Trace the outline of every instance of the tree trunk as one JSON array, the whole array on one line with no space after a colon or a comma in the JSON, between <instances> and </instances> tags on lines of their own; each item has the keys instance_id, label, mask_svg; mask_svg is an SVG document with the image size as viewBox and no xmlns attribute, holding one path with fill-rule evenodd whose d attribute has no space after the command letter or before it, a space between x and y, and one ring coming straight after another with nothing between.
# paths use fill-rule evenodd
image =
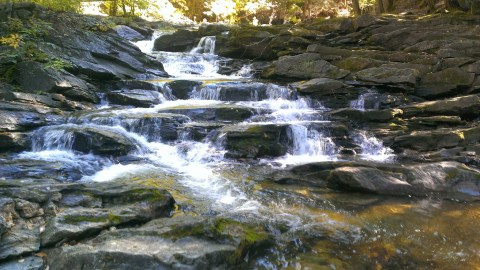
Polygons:
<instances>
[{"instance_id":1,"label":"tree trunk","mask_svg":"<svg viewBox=\"0 0 480 270\"><path fill-rule=\"evenodd\" d=\"M385 12L383 1L384 0L377 0L378 8L379 13L381 14Z\"/></svg>"},{"instance_id":2,"label":"tree trunk","mask_svg":"<svg viewBox=\"0 0 480 270\"><path fill-rule=\"evenodd\" d=\"M121 0L122 8L123 12L123 16L126 16L127 15L126 6L125 0Z\"/></svg>"},{"instance_id":3,"label":"tree trunk","mask_svg":"<svg viewBox=\"0 0 480 270\"><path fill-rule=\"evenodd\" d=\"M109 11L109 15L112 16L117 16L117 10L118 4L118 0L113 0L111 3L110 9Z\"/></svg>"},{"instance_id":4,"label":"tree trunk","mask_svg":"<svg viewBox=\"0 0 480 270\"><path fill-rule=\"evenodd\" d=\"M388 0L388 2L387 11L392 12L394 11L394 0Z\"/></svg>"},{"instance_id":5,"label":"tree trunk","mask_svg":"<svg viewBox=\"0 0 480 270\"><path fill-rule=\"evenodd\" d=\"M361 15L360 5L359 4L359 0L352 0L352 5L354 13L354 14L358 16L359 15Z\"/></svg>"}]
</instances>

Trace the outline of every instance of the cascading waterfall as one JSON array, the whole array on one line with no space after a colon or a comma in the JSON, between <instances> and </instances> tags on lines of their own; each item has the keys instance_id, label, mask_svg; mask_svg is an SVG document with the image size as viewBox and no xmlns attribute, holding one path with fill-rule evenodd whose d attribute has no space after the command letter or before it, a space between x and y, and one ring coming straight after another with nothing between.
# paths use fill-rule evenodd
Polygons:
<instances>
[{"instance_id":1,"label":"cascading waterfall","mask_svg":"<svg viewBox=\"0 0 480 270\"><path fill-rule=\"evenodd\" d=\"M201 53L214 54L215 50L216 37L214 36L204 36L206 37L202 37L197 46L198 47L193 48L190 53Z\"/></svg>"},{"instance_id":2,"label":"cascading waterfall","mask_svg":"<svg viewBox=\"0 0 480 270\"><path fill-rule=\"evenodd\" d=\"M389 148L384 146L382 141L371 135L365 131L360 131L353 134L354 142L361 147L361 153L360 155L364 158L368 160L383 161L388 161L394 158L393 150Z\"/></svg>"}]
</instances>

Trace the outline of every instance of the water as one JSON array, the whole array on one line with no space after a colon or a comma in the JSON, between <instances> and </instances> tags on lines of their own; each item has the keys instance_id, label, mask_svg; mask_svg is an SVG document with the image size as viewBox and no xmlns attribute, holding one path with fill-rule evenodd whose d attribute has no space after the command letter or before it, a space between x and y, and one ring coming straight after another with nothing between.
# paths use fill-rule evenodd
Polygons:
<instances>
[{"instance_id":1,"label":"water","mask_svg":"<svg viewBox=\"0 0 480 270\"><path fill-rule=\"evenodd\" d=\"M32 169L31 165L26 169L34 175L43 170L50 174L60 164L67 177L57 179L64 181L105 181L145 179L168 189L187 214L218 215L244 220L252 220L263 223L274 236L275 244L269 252L253 263L260 269L373 269L379 268L408 269L425 268L470 269L480 263L480 237L475 229L479 224L480 208L476 205L416 198L394 198L375 195L334 192L321 186L280 185L269 180L272 176L295 165L313 162L335 162L340 159L338 153L339 146L330 134L332 123L324 114L329 110L318 101L299 96L289 86L259 81L249 78L248 66L230 77L218 74L219 57L214 54L214 39L205 38L191 53L176 53L154 52L174 79L201 80L202 86L192 90L188 100L175 99L165 82L158 83L158 89L164 96L160 103L149 108L112 107L105 101L95 110L68 117L63 124L40 128L32 134L33 149L11 158L24 162L44 162L43 168ZM254 126L261 125L286 125L289 144L286 156L245 162L225 158L224 137L216 131L224 125ZM80 151L74 146L76 133L86 129L100 130L121 136L136 146L126 157L100 156L88 151ZM356 158L376 162L392 162L395 156L379 139L367 132L353 130L348 134L350 142L359 146L360 152ZM252 109L253 117L235 122L220 123L198 116L213 108L229 108L235 106ZM365 110L365 96L361 96L351 107L361 110ZM138 43L144 52L152 50L146 43ZM196 133L203 133L203 137L197 139ZM234 101L232 93L237 90Z\"/></svg>"}]
</instances>

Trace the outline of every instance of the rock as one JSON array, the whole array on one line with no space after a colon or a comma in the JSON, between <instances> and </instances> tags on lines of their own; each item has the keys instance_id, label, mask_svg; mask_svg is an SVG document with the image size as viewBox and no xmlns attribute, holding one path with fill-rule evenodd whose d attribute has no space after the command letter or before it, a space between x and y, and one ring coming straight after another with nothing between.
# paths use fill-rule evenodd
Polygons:
<instances>
[{"instance_id":1,"label":"rock","mask_svg":"<svg viewBox=\"0 0 480 270\"><path fill-rule=\"evenodd\" d=\"M150 107L157 104L161 103L161 98L164 98L156 91L136 89L132 90L120 90L108 92L106 95L108 101L114 104L131 106L142 107Z\"/></svg>"},{"instance_id":2,"label":"rock","mask_svg":"<svg viewBox=\"0 0 480 270\"><path fill-rule=\"evenodd\" d=\"M407 120L409 125L416 126L414 127L423 126L439 127L444 126L456 126L464 124L466 122L463 122L459 116L431 116L429 117L414 117L410 119Z\"/></svg>"},{"instance_id":3,"label":"rock","mask_svg":"<svg viewBox=\"0 0 480 270\"><path fill-rule=\"evenodd\" d=\"M418 70L414 69L402 69L392 68L381 67L377 68L371 68L359 71L356 74L357 79L361 81L370 82L376 84L388 86L394 88L399 88L407 90L413 90L417 84L418 79L420 74Z\"/></svg>"},{"instance_id":4,"label":"rock","mask_svg":"<svg viewBox=\"0 0 480 270\"><path fill-rule=\"evenodd\" d=\"M245 225L235 221L219 218L190 217L186 216L172 219L157 219L135 229L122 229L102 234L94 240L73 246L62 246L49 252L49 266L51 270L64 269L96 269L100 267L115 269L127 268L132 269L230 269L248 268L248 263L259 252L264 250L268 239L268 235L263 228L252 225Z\"/></svg>"},{"instance_id":5,"label":"rock","mask_svg":"<svg viewBox=\"0 0 480 270\"><path fill-rule=\"evenodd\" d=\"M23 258L19 260L15 260L2 263L0 263L0 269L7 270L41 270L45 269L44 263L42 257L30 256L29 257Z\"/></svg>"},{"instance_id":6,"label":"rock","mask_svg":"<svg viewBox=\"0 0 480 270\"><path fill-rule=\"evenodd\" d=\"M403 114L403 111L400 109L396 109L374 110L362 111L354 109L347 108L341 109L330 112L331 117L339 117L358 122L387 122Z\"/></svg>"},{"instance_id":7,"label":"rock","mask_svg":"<svg viewBox=\"0 0 480 270\"><path fill-rule=\"evenodd\" d=\"M460 116L463 118L474 118L480 116L480 97L476 95L469 95L467 96L463 96L442 100L433 101L418 103L411 105L402 108L406 117L417 116L447 115L448 116Z\"/></svg>"},{"instance_id":8,"label":"rock","mask_svg":"<svg viewBox=\"0 0 480 270\"><path fill-rule=\"evenodd\" d=\"M252 108L245 107L236 105L227 105L222 104L214 106L192 106L189 108L182 108L184 107L164 109L159 110L160 113L169 113L186 115L186 116L195 121L210 121L233 122L237 122L245 120L253 116L255 112Z\"/></svg>"},{"instance_id":9,"label":"rock","mask_svg":"<svg viewBox=\"0 0 480 270\"><path fill-rule=\"evenodd\" d=\"M69 125L61 125L57 126L53 126L40 129L36 135L38 139L38 145L49 149L54 148L70 148L73 150L85 153L93 153L99 155L109 155L118 156L125 155L139 147L135 140L120 132L116 128L104 127ZM51 133L57 134L60 138L54 141L49 141L48 138Z\"/></svg>"},{"instance_id":10,"label":"rock","mask_svg":"<svg viewBox=\"0 0 480 270\"><path fill-rule=\"evenodd\" d=\"M273 37L273 34L261 28L253 27L247 27L249 28L231 30L227 36L219 36L218 39L219 43L217 47L218 49L218 55L231 58L262 59L269 60L273 59L277 56L272 49L270 43Z\"/></svg>"},{"instance_id":11,"label":"rock","mask_svg":"<svg viewBox=\"0 0 480 270\"><path fill-rule=\"evenodd\" d=\"M75 240L97 233L109 227L124 224L131 224L135 223L140 224L156 218L169 216L173 208L174 201L171 195L165 190L151 187L138 186L131 183L103 183L101 184L91 184L86 188L77 190L78 193L84 193L99 199L103 202L101 208L86 208L80 207L63 209L57 216L52 218L48 221L44 231L41 236L41 240L42 246L50 246L60 242Z\"/></svg>"},{"instance_id":12,"label":"rock","mask_svg":"<svg viewBox=\"0 0 480 270\"><path fill-rule=\"evenodd\" d=\"M178 128L191 120L188 117L180 114L158 113L132 114L116 114L94 113L92 114L78 114L76 122L78 123L82 123L86 117L91 123L95 123L99 125L105 125L114 126L116 125L124 127L128 131L140 134L150 141L172 141L178 139Z\"/></svg>"},{"instance_id":13,"label":"rock","mask_svg":"<svg viewBox=\"0 0 480 270\"><path fill-rule=\"evenodd\" d=\"M366 69L380 66L381 65L385 62L372 59L368 58L358 57L352 56L347 58L346 58L336 62L335 65L342 69L349 70L347 71L355 72Z\"/></svg>"},{"instance_id":14,"label":"rock","mask_svg":"<svg viewBox=\"0 0 480 270\"><path fill-rule=\"evenodd\" d=\"M38 113L34 112L22 111L12 111L0 110L0 132L15 132L28 131L40 126L46 125L48 123L46 117ZM7 135L13 140L13 135Z\"/></svg>"},{"instance_id":15,"label":"rock","mask_svg":"<svg viewBox=\"0 0 480 270\"><path fill-rule=\"evenodd\" d=\"M373 15L367 14L362 14L356 18L355 25L355 30L357 30L357 31L372 25L376 23L376 19Z\"/></svg>"},{"instance_id":16,"label":"rock","mask_svg":"<svg viewBox=\"0 0 480 270\"><path fill-rule=\"evenodd\" d=\"M263 72L262 76L266 78L276 78L280 77L289 78L297 78L304 79L321 78L339 79L347 76L349 72L332 65L328 62L322 59L321 55L314 53L306 53L298 55L282 57L278 60L270 67Z\"/></svg>"},{"instance_id":17,"label":"rock","mask_svg":"<svg viewBox=\"0 0 480 270\"><path fill-rule=\"evenodd\" d=\"M16 65L13 76L15 81L26 91L33 92L48 92L59 93L74 100L91 102L95 103L99 102L99 99L95 93L90 88L84 80L80 79L65 71L61 70L55 70L52 68L44 68L39 62L21 62Z\"/></svg>"},{"instance_id":18,"label":"rock","mask_svg":"<svg viewBox=\"0 0 480 270\"><path fill-rule=\"evenodd\" d=\"M460 144L465 140L464 135L461 131L453 130L437 130L435 131L416 131L408 135L406 135L395 137L394 142L391 147L398 150L406 148L413 149L420 151L429 151L438 150L442 148L449 148L454 147Z\"/></svg>"},{"instance_id":19,"label":"rock","mask_svg":"<svg viewBox=\"0 0 480 270\"><path fill-rule=\"evenodd\" d=\"M296 85L297 91L303 94L312 94L316 96L335 95L341 93L345 93L350 92L345 89L345 85L340 81L331 79L323 78L318 78L314 79L304 82L302 82Z\"/></svg>"},{"instance_id":20,"label":"rock","mask_svg":"<svg viewBox=\"0 0 480 270\"><path fill-rule=\"evenodd\" d=\"M163 35L157 38L154 43L154 50L159 51L180 52L184 52L188 51L196 46L197 42L200 37L198 33L193 31L183 30L185 29L180 29L175 32L171 34Z\"/></svg>"},{"instance_id":21,"label":"rock","mask_svg":"<svg viewBox=\"0 0 480 270\"><path fill-rule=\"evenodd\" d=\"M34 203L24 200L20 199L16 199L18 200L15 200L15 209L22 218L27 219L41 216L45 215L43 210L38 203Z\"/></svg>"},{"instance_id":22,"label":"rock","mask_svg":"<svg viewBox=\"0 0 480 270\"><path fill-rule=\"evenodd\" d=\"M209 99L225 101L257 101L267 99L267 92L270 86L264 83L246 82L228 82L224 83L209 84L207 85L197 91L193 92L192 95L194 98L205 99Z\"/></svg>"},{"instance_id":23,"label":"rock","mask_svg":"<svg viewBox=\"0 0 480 270\"><path fill-rule=\"evenodd\" d=\"M480 172L476 170L471 169L464 165L456 162L437 162L439 163L416 164L403 167L401 166L393 166L361 167L342 167L334 169L330 174L327 181L330 187L335 189L364 191L382 194L407 195L413 195L424 196L432 193L449 198L453 198L474 199L480 197L480 184L478 180L480 176Z\"/></svg>"},{"instance_id":24,"label":"rock","mask_svg":"<svg viewBox=\"0 0 480 270\"><path fill-rule=\"evenodd\" d=\"M201 82L184 80L176 80L166 84L171 90L171 92L176 98L181 99L189 99L190 95L191 92L199 88L202 83Z\"/></svg>"},{"instance_id":25,"label":"rock","mask_svg":"<svg viewBox=\"0 0 480 270\"><path fill-rule=\"evenodd\" d=\"M436 98L456 94L460 91L468 89L474 81L475 76L473 73L469 73L459 68L450 68L437 72L427 74L421 78L421 83L415 92L415 95L426 98Z\"/></svg>"},{"instance_id":26,"label":"rock","mask_svg":"<svg viewBox=\"0 0 480 270\"><path fill-rule=\"evenodd\" d=\"M288 126L284 125L277 125L270 124L266 125L255 125L231 126L221 129L220 132L225 134L225 149L229 152L225 153L227 157L238 158L256 158L269 156L272 157L281 156L286 154L289 145Z\"/></svg>"},{"instance_id":27,"label":"rock","mask_svg":"<svg viewBox=\"0 0 480 270\"><path fill-rule=\"evenodd\" d=\"M146 37L137 31L125 25L116 25L113 29L116 31L119 36L130 41L137 41L146 39Z\"/></svg>"},{"instance_id":28,"label":"rock","mask_svg":"<svg viewBox=\"0 0 480 270\"><path fill-rule=\"evenodd\" d=\"M351 33L355 31L355 23L352 19L348 18L343 20L342 21L339 30L344 33Z\"/></svg>"},{"instance_id":29,"label":"rock","mask_svg":"<svg viewBox=\"0 0 480 270\"><path fill-rule=\"evenodd\" d=\"M28 139L28 135L25 133L13 132L15 133L9 132L7 133L0 133L0 151L20 151L28 149L30 145L30 141Z\"/></svg>"}]
</instances>

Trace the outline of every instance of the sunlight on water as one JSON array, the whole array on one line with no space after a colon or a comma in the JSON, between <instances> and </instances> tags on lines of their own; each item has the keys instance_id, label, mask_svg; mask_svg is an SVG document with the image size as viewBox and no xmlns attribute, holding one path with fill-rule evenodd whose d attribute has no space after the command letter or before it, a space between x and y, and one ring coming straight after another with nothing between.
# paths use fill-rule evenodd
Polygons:
<instances>
[{"instance_id":1,"label":"sunlight on water","mask_svg":"<svg viewBox=\"0 0 480 270\"><path fill-rule=\"evenodd\" d=\"M393 150L387 147L384 147L383 142L375 137L369 134L365 131L361 131L354 134L354 142L358 144L361 148L361 157L367 160L380 161L391 161L394 159L394 155Z\"/></svg>"}]
</instances>

